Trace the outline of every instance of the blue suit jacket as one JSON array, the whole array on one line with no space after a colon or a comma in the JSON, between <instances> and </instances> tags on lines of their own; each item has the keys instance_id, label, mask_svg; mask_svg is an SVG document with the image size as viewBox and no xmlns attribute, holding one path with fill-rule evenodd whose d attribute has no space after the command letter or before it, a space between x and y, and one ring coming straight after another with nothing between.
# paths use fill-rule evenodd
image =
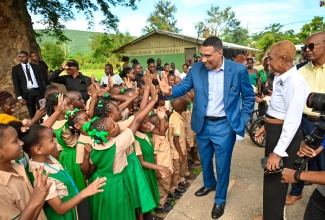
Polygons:
<instances>
[{"instance_id":1,"label":"blue suit jacket","mask_svg":"<svg viewBox=\"0 0 325 220\"><path fill-rule=\"evenodd\" d=\"M224 59L224 110L228 120L234 132L244 137L245 127L250 119L254 107L255 99L255 95L251 84L249 78L246 66ZM208 75L208 70L202 62L200 62L193 65L190 71L182 82L172 88L172 97L179 97L189 92L193 87L194 89L195 97L191 122L192 130L198 134L201 132L206 114L208 99L208 90L209 86Z\"/></svg>"}]
</instances>

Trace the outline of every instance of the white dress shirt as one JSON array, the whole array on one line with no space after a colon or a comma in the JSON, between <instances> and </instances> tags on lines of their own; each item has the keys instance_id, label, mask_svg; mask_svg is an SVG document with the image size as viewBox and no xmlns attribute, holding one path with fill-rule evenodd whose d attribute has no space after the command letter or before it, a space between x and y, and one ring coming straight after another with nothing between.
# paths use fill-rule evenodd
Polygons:
<instances>
[{"instance_id":1,"label":"white dress shirt","mask_svg":"<svg viewBox=\"0 0 325 220\"><path fill-rule=\"evenodd\" d=\"M208 91L208 103L206 112L206 116L222 117L226 115L225 111L224 110L224 57L223 59L223 63L220 69L216 71L210 70L208 72L208 80L209 84Z\"/></svg>"},{"instance_id":2,"label":"white dress shirt","mask_svg":"<svg viewBox=\"0 0 325 220\"><path fill-rule=\"evenodd\" d=\"M35 77L35 75L33 71L33 69L30 64L30 63L25 64L21 63L23 70L24 71L27 83L27 89L37 88L39 87L37 81ZM26 70L26 65L28 65L31 77L33 82L31 82L28 78Z\"/></svg>"},{"instance_id":3,"label":"white dress shirt","mask_svg":"<svg viewBox=\"0 0 325 220\"><path fill-rule=\"evenodd\" d=\"M267 114L278 119L284 120L282 131L278 142L273 152L282 157L287 157L286 149L289 145L294 137L300 125L303 111L306 100L309 94L309 87L307 83L301 74L297 70L295 66L286 72L280 75L275 76L273 84L273 92L270 101L270 105L268 109Z\"/></svg>"}]
</instances>

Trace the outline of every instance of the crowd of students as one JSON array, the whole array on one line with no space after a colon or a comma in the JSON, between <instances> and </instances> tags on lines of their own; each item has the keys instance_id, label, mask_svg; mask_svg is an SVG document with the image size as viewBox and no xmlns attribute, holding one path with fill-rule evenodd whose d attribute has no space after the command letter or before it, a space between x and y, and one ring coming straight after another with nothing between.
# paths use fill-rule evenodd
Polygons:
<instances>
[{"instance_id":1,"label":"crowd of students","mask_svg":"<svg viewBox=\"0 0 325 220\"><path fill-rule=\"evenodd\" d=\"M154 60L149 58L147 71L136 71L140 64L135 62L133 68L125 67L121 74L123 81L122 85L115 84L110 76L105 78L106 82L97 83L93 76L87 85L88 101L84 101L85 94L75 91L70 91L64 94L54 85L48 86L45 95L45 106L38 110L33 118L21 120L15 117L16 100L13 95L5 91L0 91L0 215L1 219L119 219L161 219L155 213L169 212L173 208L174 200L180 198L190 185L186 180L195 178L189 171L189 166L195 166L200 163L194 134L190 125L194 95L193 91L180 98L168 99L159 90L159 80L162 76L167 77L171 86L177 84L179 76L168 72L165 64L165 72L156 70Z\"/></svg>"}]
</instances>

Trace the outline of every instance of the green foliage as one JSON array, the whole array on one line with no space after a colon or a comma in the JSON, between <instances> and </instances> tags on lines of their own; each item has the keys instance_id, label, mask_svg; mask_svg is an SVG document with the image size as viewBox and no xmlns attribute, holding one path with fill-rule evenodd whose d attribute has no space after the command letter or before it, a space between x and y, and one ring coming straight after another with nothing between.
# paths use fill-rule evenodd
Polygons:
<instances>
[{"instance_id":1,"label":"green foliage","mask_svg":"<svg viewBox=\"0 0 325 220\"><path fill-rule=\"evenodd\" d=\"M275 39L275 38L274 34L270 32L266 32L262 37L257 43L258 48L264 51L265 52L276 42Z\"/></svg>"},{"instance_id":2,"label":"green foliage","mask_svg":"<svg viewBox=\"0 0 325 220\"><path fill-rule=\"evenodd\" d=\"M74 19L75 15L72 9L76 9L77 13L83 12L88 22L89 29L94 26L94 18L93 13L100 10L104 14L104 19L99 23L105 26L107 33L109 29L117 30L119 20L111 11L111 6L115 6L122 5L120 6L131 7L134 11L137 7L135 3L138 0L25 0L27 3L27 7L30 12L36 15L41 15L42 19L38 21L46 26L44 33L54 38L59 42L65 42L69 41L69 38L65 36L64 31L66 28L63 23Z\"/></svg>"},{"instance_id":3,"label":"green foliage","mask_svg":"<svg viewBox=\"0 0 325 220\"><path fill-rule=\"evenodd\" d=\"M147 25L142 30L143 34L149 33L155 29L157 29L174 32L178 33L182 32L180 31L182 30L176 27L177 19L176 21L174 15L177 11L176 5L172 5L171 1L159 0L159 2L155 3L155 11L151 13L147 19Z\"/></svg>"},{"instance_id":4,"label":"green foliage","mask_svg":"<svg viewBox=\"0 0 325 220\"><path fill-rule=\"evenodd\" d=\"M101 34L103 33L95 32L84 31L70 30L64 30L64 35L71 40L65 43L60 43L60 45L65 45L66 48L69 48L70 52L69 50L68 56L72 56L78 52L82 54L90 54L92 51L90 46L88 45L92 38L92 36ZM36 33L43 33L41 37L37 38L37 42L40 44L47 41L54 43L58 41L54 38L45 34L44 34L43 30L35 30Z\"/></svg>"},{"instance_id":5,"label":"green foliage","mask_svg":"<svg viewBox=\"0 0 325 220\"><path fill-rule=\"evenodd\" d=\"M60 67L64 61L64 52L60 46L52 42L45 42L41 45L42 55L42 56L45 62L46 62L50 69L55 69Z\"/></svg>"},{"instance_id":6,"label":"green foliage","mask_svg":"<svg viewBox=\"0 0 325 220\"><path fill-rule=\"evenodd\" d=\"M262 31L251 36L251 40L256 43L255 45L265 53L266 53L267 49L268 51L272 45L273 44L279 41L285 40L289 40L293 42L294 44L298 44L299 42L296 35L293 30L287 30L283 32L282 31L283 26L279 23L274 23L272 24L271 24Z\"/></svg>"},{"instance_id":7,"label":"green foliage","mask_svg":"<svg viewBox=\"0 0 325 220\"><path fill-rule=\"evenodd\" d=\"M92 55L95 60L104 62L105 63L110 63L115 64L119 63L122 57L122 54L115 54L110 52L134 40L136 38L132 36L131 36L129 32L125 32L127 33L111 34L100 34L92 36L89 45L91 47Z\"/></svg>"},{"instance_id":8,"label":"green foliage","mask_svg":"<svg viewBox=\"0 0 325 220\"><path fill-rule=\"evenodd\" d=\"M224 41L243 45L247 45L248 41L248 31L244 28L240 26L241 22L235 18L235 13L231 9L231 7L228 7L223 10L218 6L211 5L211 8L206 12L208 17L202 21L197 22L194 27L199 37L217 36Z\"/></svg>"},{"instance_id":9,"label":"green foliage","mask_svg":"<svg viewBox=\"0 0 325 220\"><path fill-rule=\"evenodd\" d=\"M315 33L325 31L325 22L323 21L323 17L317 16L315 16L310 23L305 24L301 29L301 31L297 34L299 39L302 44L308 36Z\"/></svg>"}]
</instances>

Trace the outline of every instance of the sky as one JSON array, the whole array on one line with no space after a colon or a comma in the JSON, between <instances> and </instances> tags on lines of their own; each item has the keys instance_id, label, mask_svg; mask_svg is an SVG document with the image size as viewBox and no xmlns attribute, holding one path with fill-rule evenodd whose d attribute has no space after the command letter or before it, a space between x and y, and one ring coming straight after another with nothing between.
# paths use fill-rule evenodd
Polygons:
<instances>
[{"instance_id":1,"label":"sky","mask_svg":"<svg viewBox=\"0 0 325 220\"><path fill-rule=\"evenodd\" d=\"M304 24L309 22L316 16L321 16L325 19L325 7L320 7L320 0L248 0L244 1L240 0L170 0L176 6L177 11L174 15L177 21L177 27L182 29L181 33L190 36L196 36L194 24L207 18L206 11L210 9L211 5L218 6L222 10L230 6L235 13L237 19L241 20L241 26L248 29L250 34L261 31L272 23L281 23L283 26L282 31L292 29L297 33ZM141 29L146 25L146 21L151 12L155 10L154 4L159 0L142 0L137 3L138 9L134 11L130 8L120 6L116 7L112 6L111 12L119 18L119 31L123 33L127 31L133 36L142 36ZM68 30L87 30L87 22L83 13L75 13L75 20L65 23ZM104 27L97 24L104 18L101 12L94 12L95 27L89 31L104 32ZM35 29L42 29L45 27L37 22L41 16L32 15Z\"/></svg>"}]
</instances>

